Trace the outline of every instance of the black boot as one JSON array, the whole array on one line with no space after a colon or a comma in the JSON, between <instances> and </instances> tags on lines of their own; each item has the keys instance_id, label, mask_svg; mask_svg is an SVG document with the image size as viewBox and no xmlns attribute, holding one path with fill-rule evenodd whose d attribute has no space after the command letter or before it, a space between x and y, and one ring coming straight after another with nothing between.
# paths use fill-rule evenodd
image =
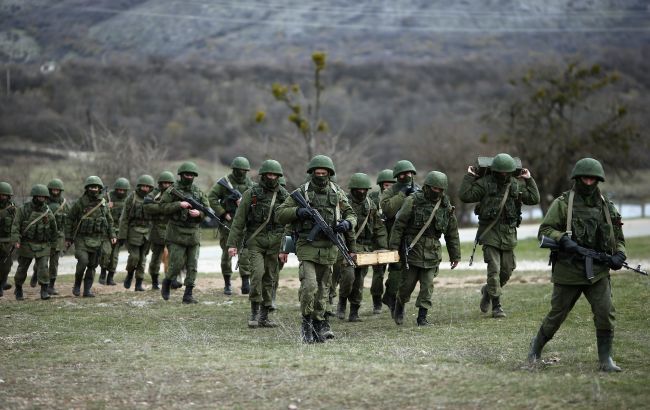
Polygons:
<instances>
[{"instance_id":1,"label":"black boot","mask_svg":"<svg viewBox=\"0 0 650 410\"><path fill-rule=\"evenodd\" d=\"M599 362L599 370L606 372L619 372L623 370L620 367L616 365L611 356L612 347L613 341L613 334L610 330L605 331L597 330L597 343Z\"/></svg>"},{"instance_id":2,"label":"black boot","mask_svg":"<svg viewBox=\"0 0 650 410\"><path fill-rule=\"evenodd\" d=\"M540 327L536 336L531 340L530 347L527 359L529 364L534 364L537 360L541 359L542 350L545 345L551 338L545 336L542 330L542 327Z\"/></svg>"},{"instance_id":3,"label":"black boot","mask_svg":"<svg viewBox=\"0 0 650 410\"><path fill-rule=\"evenodd\" d=\"M260 304L257 302L251 302L251 313L250 317L248 321L248 327L251 328L257 328L259 325L259 320L258 315L259 317Z\"/></svg>"},{"instance_id":4,"label":"black boot","mask_svg":"<svg viewBox=\"0 0 650 410\"><path fill-rule=\"evenodd\" d=\"M51 295L57 295L60 293L56 290L55 286L56 278L52 279L50 279L48 287L48 293Z\"/></svg>"},{"instance_id":5,"label":"black boot","mask_svg":"<svg viewBox=\"0 0 650 410\"><path fill-rule=\"evenodd\" d=\"M425 308L420 307L418 311L418 315L416 321L417 325L420 326L429 326L430 324L427 319L427 316L428 310Z\"/></svg>"},{"instance_id":6,"label":"black boot","mask_svg":"<svg viewBox=\"0 0 650 410\"><path fill-rule=\"evenodd\" d=\"M93 284L93 277L85 277L83 281L83 297L95 297L95 296L91 289Z\"/></svg>"},{"instance_id":7,"label":"black boot","mask_svg":"<svg viewBox=\"0 0 650 410\"><path fill-rule=\"evenodd\" d=\"M162 282L161 293L161 295L164 300L168 300L170 296L170 294L171 280L165 278Z\"/></svg>"},{"instance_id":8,"label":"black boot","mask_svg":"<svg viewBox=\"0 0 650 410\"><path fill-rule=\"evenodd\" d=\"M142 286L143 280L142 278L136 278L136 281L134 291L136 291L141 292L145 290Z\"/></svg>"},{"instance_id":9,"label":"black boot","mask_svg":"<svg viewBox=\"0 0 650 410\"><path fill-rule=\"evenodd\" d=\"M175 278L171 282L171 286L170 284L171 289L178 289L184 286L183 285L183 284Z\"/></svg>"},{"instance_id":10,"label":"black boot","mask_svg":"<svg viewBox=\"0 0 650 410\"><path fill-rule=\"evenodd\" d=\"M487 313L490 306L490 297L487 291L487 285L483 285L481 289L481 293L480 308L481 312L486 313Z\"/></svg>"},{"instance_id":11,"label":"black boot","mask_svg":"<svg viewBox=\"0 0 650 410\"><path fill-rule=\"evenodd\" d=\"M24 300L23 290L22 289L22 285L16 285L15 288L14 292L16 300L20 301Z\"/></svg>"},{"instance_id":12,"label":"black boot","mask_svg":"<svg viewBox=\"0 0 650 410\"><path fill-rule=\"evenodd\" d=\"M381 296L375 295L372 296L373 302L373 314L381 314L381 310L382 306Z\"/></svg>"},{"instance_id":13,"label":"black boot","mask_svg":"<svg viewBox=\"0 0 650 410\"><path fill-rule=\"evenodd\" d=\"M36 272L33 272L33 273L30 280L30 287L35 288L38 283Z\"/></svg>"},{"instance_id":14,"label":"black boot","mask_svg":"<svg viewBox=\"0 0 650 410\"><path fill-rule=\"evenodd\" d=\"M244 294L249 294L250 292L250 279L249 275L245 275L247 276L242 276L242 282L241 293Z\"/></svg>"},{"instance_id":15,"label":"black boot","mask_svg":"<svg viewBox=\"0 0 650 410\"><path fill-rule=\"evenodd\" d=\"M134 276L134 272L132 269L131 271L127 271L127 275L124 280L123 284L124 288L129 289L131 286L132 281Z\"/></svg>"},{"instance_id":16,"label":"black boot","mask_svg":"<svg viewBox=\"0 0 650 410\"><path fill-rule=\"evenodd\" d=\"M269 311L269 307L267 306L263 306L263 304L260 308L259 325L261 327L272 328L277 327L277 323L274 322L268 318Z\"/></svg>"},{"instance_id":17,"label":"black boot","mask_svg":"<svg viewBox=\"0 0 650 410\"><path fill-rule=\"evenodd\" d=\"M185 289L182 301L183 304L195 304L199 302L192 297L193 286L185 286Z\"/></svg>"},{"instance_id":18,"label":"black boot","mask_svg":"<svg viewBox=\"0 0 650 410\"><path fill-rule=\"evenodd\" d=\"M338 303L336 316L341 320L344 320L345 318L346 309L347 299L346 297L339 296L339 301Z\"/></svg>"},{"instance_id":19,"label":"black boot","mask_svg":"<svg viewBox=\"0 0 650 410\"><path fill-rule=\"evenodd\" d=\"M12 288L12 285L8 283L7 284L7 279L5 279L2 284L2 291L9 290Z\"/></svg>"},{"instance_id":20,"label":"black boot","mask_svg":"<svg viewBox=\"0 0 650 410\"><path fill-rule=\"evenodd\" d=\"M107 273L106 269L102 267L100 271L99 282L100 284L105 285L106 285L106 279Z\"/></svg>"},{"instance_id":21,"label":"black boot","mask_svg":"<svg viewBox=\"0 0 650 410\"><path fill-rule=\"evenodd\" d=\"M303 343L312 344L314 343L314 330L311 315L307 315L302 317L301 334Z\"/></svg>"},{"instance_id":22,"label":"black boot","mask_svg":"<svg viewBox=\"0 0 650 410\"><path fill-rule=\"evenodd\" d=\"M321 338L325 340L334 339L335 335L331 329L329 322L326 318L325 320L321 321L318 321L320 327L319 328L319 334Z\"/></svg>"},{"instance_id":23,"label":"black boot","mask_svg":"<svg viewBox=\"0 0 650 410\"><path fill-rule=\"evenodd\" d=\"M160 289L158 280L159 276L158 274L153 274L151 275L152 285L152 290L158 290Z\"/></svg>"},{"instance_id":24,"label":"black boot","mask_svg":"<svg viewBox=\"0 0 650 410\"><path fill-rule=\"evenodd\" d=\"M395 303L394 314L394 320L397 325L402 325L404 321L404 305L398 300L397 299Z\"/></svg>"},{"instance_id":25,"label":"black boot","mask_svg":"<svg viewBox=\"0 0 650 410\"><path fill-rule=\"evenodd\" d=\"M394 313L395 309L396 299L395 295L389 294L385 292L383 297L382 298L382 302L387 305L388 308L391 314L391 318L395 319L394 318Z\"/></svg>"},{"instance_id":26,"label":"black boot","mask_svg":"<svg viewBox=\"0 0 650 410\"><path fill-rule=\"evenodd\" d=\"M492 317L495 318L504 318L507 316L506 315L501 306L500 301L500 297L496 297L492 298Z\"/></svg>"},{"instance_id":27,"label":"black boot","mask_svg":"<svg viewBox=\"0 0 650 410\"><path fill-rule=\"evenodd\" d=\"M116 282L114 280L114 276L115 272L113 271L108 271L107 273L106 284L110 286L116 286Z\"/></svg>"},{"instance_id":28,"label":"black boot","mask_svg":"<svg viewBox=\"0 0 650 410\"><path fill-rule=\"evenodd\" d=\"M46 284L41 284L40 297L42 300L46 300L50 299L50 295L48 292L48 285Z\"/></svg>"},{"instance_id":29,"label":"black boot","mask_svg":"<svg viewBox=\"0 0 650 410\"><path fill-rule=\"evenodd\" d=\"M350 322L361 322L362 320L359 316L358 312L360 307L360 305L351 303L350 308L350 312L348 320Z\"/></svg>"},{"instance_id":30,"label":"black boot","mask_svg":"<svg viewBox=\"0 0 650 410\"><path fill-rule=\"evenodd\" d=\"M81 286L82 278L75 278L72 292L74 296L80 296L81 292L80 290Z\"/></svg>"},{"instance_id":31,"label":"black boot","mask_svg":"<svg viewBox=\"0 0 650 410\"><path fill-rule=\"evenodd\" d=\"M229 275L224 275L223 277L225 282L224 291L223 293L226 295L232 295L231 276Z\"/></svg>"},{"instance_id":32,"label":"black boot","mask_svg":"<svg viewBox=\"0 0 650 410\"><path fill-rule=\"evenodd\" d=\"M312 319L313 333L313 339L315 343L324 343L326 339L325 338L322 333L322 323L324 322L316 319Z\"/></svg>"}]
</instances>

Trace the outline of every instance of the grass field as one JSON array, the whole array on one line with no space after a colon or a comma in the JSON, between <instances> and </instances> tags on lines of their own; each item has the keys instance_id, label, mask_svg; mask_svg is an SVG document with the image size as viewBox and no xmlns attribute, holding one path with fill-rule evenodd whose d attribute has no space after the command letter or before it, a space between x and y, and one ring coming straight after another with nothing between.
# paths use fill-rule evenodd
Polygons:
<instances>
[{"instance_id":1,"label":"grass field","mask_svg":"<svg viewBox=\"0 0 650 410\"><path fill-rule=\"evenodd\" d=\"M279 409L348 408L645 408L650 397L647 385L650 375L649 321L646 306L650 289L649 279L631 272L616 272L612 278L617 324L614 358L625 371L619 374L598 373L595 334L588 303L582 297L561 329L543 352L546 363L529 369L525 362L528 345L550 305L549 272L526 272L518 276L545 278L541 281L513 281L502 298L508 317L503 320L492 320L478 311L479 285L468 283L463 286L438 286L434 293L433 326L419 329L415 324L416 308L409 302L405 324L398 328L387 313L371 315L367 290L361 312L364 322L355 324L331 319L337 339L321 345L303 345L300 341L296 269L283 270L278 311L273 318L281 324L275 329L247 329L246 322L249 306L246 296L225 297L213 283L216 275L202 274L196 295L200 305L182 306L178 290L167 303L154 290L138 294L119 288L90 300L70 296L71 275L60 278L62 295L48 301L37 300L35 290L28 287L28 300L16 303L10 290L0 301L0 408L275 408ZM628 240L629 252L639 259L650 259L650 237ZM538 253L533 240L522 242L519 258ZM441 274L460 278L476 275L475 270Z\"/></svg>"}]
</instances>

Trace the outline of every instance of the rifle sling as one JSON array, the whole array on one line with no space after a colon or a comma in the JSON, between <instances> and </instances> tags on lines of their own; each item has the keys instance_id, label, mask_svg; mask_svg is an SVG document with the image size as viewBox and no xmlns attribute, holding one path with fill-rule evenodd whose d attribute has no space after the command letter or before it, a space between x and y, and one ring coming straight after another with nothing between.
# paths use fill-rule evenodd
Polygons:
<instances>
[{"instance_id":1,"label":"rifle sling","mask_svg":"<svg viewBox=\"0 0 650 410\"><path fill-rule=\"evenodd\" d=\"M82 221L83 221L83 219L87 218L103 205L105 204L105 200L103 197L100 202L94 207L81 217L75 229L75 231L72 239L73 241L75 240Z\"/></svg>"},{"instance_id":2,"label":"rifle sling","mask_svg":"<svg viewBox=\"0 0 650 410\"><path fill-rule=\"evenodd\" d=\"M267 218L251 235L246 241L246 245L262 231L270 221L271 217L273 213L273 206L275 203L278 191L274 191L271 201L269 210L269 214Z\"/></svg>"},{"instance_id":3,"label":"rifle sling","mask_svg":"<svg viewBox=\"0 0 650 410\"><path fill-rule=\"evenodd\" d=\"M371 213L371 209L369 209L369 211L365 218L363 222L357 231L354 235L354 239L356 240L360 235L363 231L369 219L370 213ZM366 201L370 208L370 201L368 197L366 197Z\"/></svg>"},{"instance_id":4,"label":"rifle sling","mask_svg":"<svg viewBox=\"0 0 650 410\"><path fill-rule=\"evenodd\" d=\"M46 205L46 210L40 215L26 226L24 230L21 232L21 236L25 235L29 228L46 216L49 213L51 213L51 210Z\"/></svg>"},{"instance_id":5,"label":"rifle sling","mask_svg":"<svg viewBox=\"0 0 650 410\"><path fill-rule=\"evenodd\" d=\"M492 221L477 239L476 243L480 243L485 236L496 224L498 222L508 197L512 180L506 187L505 192L500 204L498 213L494 220Z\"/></svg>"},{"instance_id":6,"label":"rifle sling","mask_svg":"<svg viewBox=\"0 0 650 410\"><path fill-rule=\"evenodd\" d=\"M409 249L413 249L413 248L419 240L423 234L426 229L428 228L432 221L435 214L439 207L441 203L442 199L440 199L436 204L430 216L423 227L420 230L409 246Z\"/></svg>"}]
</instances>

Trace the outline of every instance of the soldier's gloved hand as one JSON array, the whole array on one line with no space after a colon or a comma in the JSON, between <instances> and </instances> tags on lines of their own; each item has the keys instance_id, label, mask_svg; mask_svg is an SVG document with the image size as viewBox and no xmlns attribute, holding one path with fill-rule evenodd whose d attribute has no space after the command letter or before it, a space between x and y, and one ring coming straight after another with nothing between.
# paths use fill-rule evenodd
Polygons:
<instances>
[{"instance_id":1,"label":"soldier's gloved hand","mask_svg":"<svg viewBox=\"0 0 650 410\"><path fill-rule=\"evenodd\" d=\"M305 220L310 218L311 216L308 209L304 208L297 208L296 212L296 216L301 220Z\"/></svg>"},{"instance_id":2,"label":"soldier's gloved hand","mask_svg":"<svg viewBox=\"0 0 650 410\"><path fill-rule=\"evenodd\" d=\"M409 185L405 187L400 190L407 196L408 196L416 191L415 187L410 185Z\"/></svg>"},{"instance_id":3,"label":"soldier's gloved hand","mask_svg":"<svg viewBox=\"0 0 650 410\"><path fill-rule=\"evenodd\" d=\"M122 247L123 246L125 245L126 241L126 239L118 239L117 242L118 246Z\"/></svg>"},{"instance_id":4,"label":"soldier's gloved hand","mask_svg":"<svg viewBox=\"0 0 650 410\"><path fill-rule=\"evenodd\" d=\"M560 240L559 243L561 250L562 250L568 253L574 253L578 250L579 246L576 242L571 239L568 235L564 235Z\"/></svg>"},{"instance_id":5,"label":"soldier's gloved hand","mask_svg":"<svg viewBox=\"0 0 650 410\"><path fill-rule=\"evenodd\" d=\"M343 221L338 222L336 226L335 227L335 231L341 233L343 233L349 231L352 227L351 223L350 222L346 220L341 220Z\"/></svg>"},{"instance_id":6,"label":"soldier's gloved hand","mask_svg":"<svg viewBox=\"0 0 650 410\"><path fill-rule=\"evenodd\" d=\"M614 254L615 255L610 256L609 262L608 264L611 269L615 270L619 270L623 267L623 263L626 259L626 257L624 253L620 251L619 251Z\"/></svg>"}]
</instances>

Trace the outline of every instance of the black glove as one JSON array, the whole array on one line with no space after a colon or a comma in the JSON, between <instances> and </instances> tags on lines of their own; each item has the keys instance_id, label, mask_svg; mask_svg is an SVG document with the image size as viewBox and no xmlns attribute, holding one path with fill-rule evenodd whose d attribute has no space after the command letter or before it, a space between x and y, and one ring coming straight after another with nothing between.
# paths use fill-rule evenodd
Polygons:
<instances>
[{"instance_id":1,"label":"black glove","mask_svg":"<svg viewBox=\"0 0 650 410\"><path fill-rule=\"evenodd\" d=\"M565 235L560 239L559 244L562 251L569 253L576 253L579 247L580 246L567 235Z\"/></svg>"},{"instance_id":2,"label":"black glove","mask_svg":"<svg viewBox=\"0 0 650 410\"><path fill-rule=\"evenodd\" d=\"M619 251L614 254L615 255L610 256L608 264L611 269L615 270L619 270L623 267L623 263L626 259L626 257L624 253L620 251Z\"/></svg>"},{"instance_id":3,"label":"black glove","mask_svg":"<svg viewBox=\"0 0 650 410\"><path fill-rule=\"evenodd\" d=\"M346 220L341 220L343 221L338 222L336 226L335 227L335 231L339 233L343 233L350 230L352 227L351 223L350 222Z\"/></svg>"},{"instance_id":4,"label":"black glove","mask_svg":"<svg viewBox=\"0 0 650 410\"><path fill-rule=\"evenodd\" d=\"M301 220L305 220L310 218L312 216L311 215L308 209L304 208L297 208L296 211L296 216Z\"/></svg>"},{"instance_id":5,"label":"black glove","mask_svg":"<svg viewBox=\"0 0 650 410\"><path fill-rule=\"evenodd\" d=\"M406 185L408 186L403 187L401 191L407 196L408 196L416 191L416 190L415 186L410 185Z\"/></svg>"},{"instance_id":6,"label":"black glove","mask_svg":"<svg viewBox=\"0 0 650 410\"><path fill-rule=\"evenodd\" d=\"M117 241L117 245L120 246L120 247L125 245L126 243L126 239L118 239Z\"/></svg>"}]
</instances>

